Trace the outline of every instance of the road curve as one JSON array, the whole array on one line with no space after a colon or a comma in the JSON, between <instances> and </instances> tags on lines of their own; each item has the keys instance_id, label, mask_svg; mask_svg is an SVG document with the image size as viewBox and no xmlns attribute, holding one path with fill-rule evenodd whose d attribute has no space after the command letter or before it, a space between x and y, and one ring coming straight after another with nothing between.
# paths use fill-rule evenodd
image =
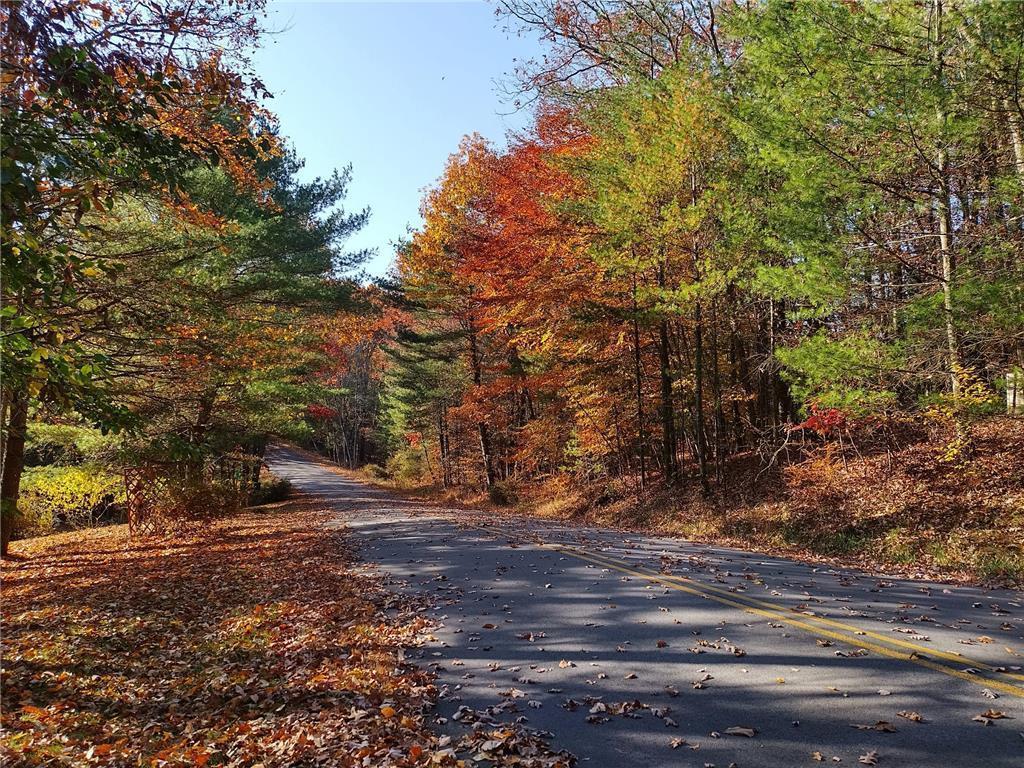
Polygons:
<instances>
[{"instance_id":1,"label":"road curve","mask_svg":"<svg viewBox=\"0 0 1024 768\"><path fill-rule=\"evenodd\" d=\"M352 534L361 556L399 589L432 596L437 641L422 650L422 663L435 668L447 693L439 712L452 732L461 727L450 718L462 705L478 712L491 707L496 719L525 718L529 726L552 733L552 744L576 754L582 766L656 768L671 766L778 768L822 763L917 768L1020 768L1024 765L1024 593L944 585L819 566L761 554L592 528L545 525L511 516L503 519L401 499L336 472L299 450L278 446L267 458L274 472L329 503Z\"/></svg>"}]
</instances>

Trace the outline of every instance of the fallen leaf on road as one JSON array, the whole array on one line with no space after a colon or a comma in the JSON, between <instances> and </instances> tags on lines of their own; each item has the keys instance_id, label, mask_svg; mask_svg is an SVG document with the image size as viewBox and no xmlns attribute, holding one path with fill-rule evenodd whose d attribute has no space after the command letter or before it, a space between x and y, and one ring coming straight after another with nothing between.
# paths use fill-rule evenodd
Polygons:
<instances>
[{"instance_id":1,"label":"fallen leaf on road","mask_svg":"<svg viewBox=\"0 0 1024 768\"><path fill-rule=\"evenodd\" d=\"M517 639L526 640L532 642L538 639L546 637L546 633L544 632L535 633L531 632L524 632L516 635Z\"/></svg>"},{"instance_id":2,"label":"fallen leaf on road","mask_svg":"<svg viewBox=\"0 0 1024 768\"><path fill-rule=\"evenodd\" d=\"M824 762L824 757L820 751L816 751L811 754L812 759L818 762Z\"/></svg>"},{"instance_id":3,"label":"fallen leaf on road","mask_svg":"<svg viewBox=\"0 0 1024 768\"><path fill-rule=\"evenodd\" d=\"M861 764L873 766L878 764L878 754L876 750L872 750L859 757L858 762Z\"/></svg>"},{"instance_id":4,"label":"fallen leaf on road","mask_svg":"<svg viewBox=\"0 0 1024 768\"><path fill-rule=\"evenodd\" d=\"M915 711L903 710L905 711L900 711L896 714L899 716L914 722L922 723L926 721L925 720L922 715Z\"/></svg>"},{"instance_id":5,"label":"fallen leaf on road","mask_svg":"<svg viewBox=\"0 0 1024 768\"><path fill-rule=\"evenodd\" d=\"M856 724L851 724L851 727L861 730L873 730L881 732L892 733L898 732L896 728L891 722L879 720L874 725Z\"/></svg>"},{"instance_id":6,"label":"fallen leaf on road","mask_svg":"<svg viewBox=\"0 0 1024 768\"><path fill-rule=\"evenodd\" d=\"M713 676L708 673L704 673L701 677L693 681L692 685L694 689L702 689L706 687L704 684L706 682L713 679Z\"/></svg>"},{"instance_id":7,"label":"fallen leaf on road","mask_svg":"<svg viewBox=\"0 0 1024 768\"><path fill-rule=\"evenodd\" d=\"M739 726L734 726L725 729L724 733L736 736L743 736L749 738L753 738L756 734L756 729Z\"/></svg>"}]
</instances>

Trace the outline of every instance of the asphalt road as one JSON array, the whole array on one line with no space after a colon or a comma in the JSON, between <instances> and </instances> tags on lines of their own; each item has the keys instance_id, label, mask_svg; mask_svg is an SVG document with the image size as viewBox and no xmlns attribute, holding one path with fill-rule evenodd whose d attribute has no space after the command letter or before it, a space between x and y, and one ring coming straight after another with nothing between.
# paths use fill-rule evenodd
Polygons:
<instances>
[{"instance_id":1,"label":"asphalt road","mask_svg":"<svg viewBox=\"0 0 1024 768\"><path fill-rule=\"evenodd\" d=\"M824 764L954 768L1024 767L1024 593L953 586L819 566L760 554L600 529L544 525L511 516L503 519L401 499L334 472L292 449L276 449L267 460L275 472L331 503L365 558L398 589L431 595L437 640L422 649L422 663L434 666L447 693L439 710L451 730L459 707L489 712L498 721L525 717L529 727L551 732L553 745L576 754L582 766L655 768L666 766L769 768Z\"/></svg>"}]
</instances>

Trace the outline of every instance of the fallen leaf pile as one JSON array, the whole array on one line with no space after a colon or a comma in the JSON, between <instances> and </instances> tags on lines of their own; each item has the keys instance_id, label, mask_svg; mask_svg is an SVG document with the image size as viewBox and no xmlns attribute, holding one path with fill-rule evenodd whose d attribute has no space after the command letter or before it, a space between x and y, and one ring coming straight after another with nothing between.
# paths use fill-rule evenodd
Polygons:
<instances>
[{"instance_id":1,"label":"fallen leaf pile","mask_svg":"<svg viewBox=\"0 0 1024 768\"><path fill-rule=\"evenodd\" d=\"M247 766L333 765L340 766L455 766L464 751L521 766L569 766L570 758L553 756L542 741L517 728L453 740L428 730L428 713L438 698L432 675L404 661L404 648L421 643L429 626L412 601L388 592L380 579L357 569L342 533L320 527L327 516L313 500L299 499L218 522L206 530L173 539L132 539L123 525L16 543L16 560L3 562L3 705L0 762L27 766L58 765Z\"/></svg>"}]
</instances>

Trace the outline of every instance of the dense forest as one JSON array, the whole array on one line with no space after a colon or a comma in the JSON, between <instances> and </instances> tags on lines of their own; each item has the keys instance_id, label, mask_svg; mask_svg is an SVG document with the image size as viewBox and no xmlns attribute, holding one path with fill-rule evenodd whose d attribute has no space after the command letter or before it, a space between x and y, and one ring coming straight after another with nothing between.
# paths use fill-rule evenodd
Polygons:
<instances>
[{"instance_id":1,"label":"dense forest","mask_svg":"<svg viewBox=\"0 0 1024 768\"><path fill-rule=\"evenodd\" d=\"M551 56L522 66L516 85L536 121L501 147L475 134L465 138L421 206L424 223L399 249L393 282L381 286L379 323L353 351L336 396L312 414L317 443L347 464L390 457L396 472L429 474L439 484L491 487L565 472L581 480L619 479L633 492L656 486L721 488L736 457L771 464L791 441L827 438L896 448L924 428L943 445L943 458L954 463L972 456L974 421L1005 410L1005 390L1024 362L1024 228L1021 216L1024 151L1020 89L1024 10L1013 3L552 3L527 0L500 3L504 20L549 42Z\"/></svg>"},{"instance_id":2,"label":"dense forest","mask_svg":"<svg viewBox=\"0 0 1024 768\"><path fill-rule=\"evenodd\" d=\"M1024 341L1024 102L1021 98L1024 8L1012 2L591 2L509 0L496 4L499 24L542 40L548 55L521 64L505 85L532 124L506 138L467 134L422 202L422 225L398 245L392 273L375 281L354 276L365 255L341 247L369 214L341 209L348 173L304 184L245 55L228 53L259 41L262 3L153 3L136 6L65 1L4 5L4 477L5 532L44 526L67 483L90 482L83 510L122 493L124 467L141 466L187 479L223 470L225 457L256 456L276 436L307 443L340 464L401 484L487 494L498 503L575 494L583 506L656 503L739 504L779 491L783 500L858 460L864 476L887 479L909 447L918 472L906 508L925 490L954 525L973 501L943 498L970 467L994 487L981 516L989 529L1020 488L1008 479L1021 438L1019 422ZM1009 472L991 481L993 454ZM830 498L819 495L804 505L820 512Z\"/></svg>"}]
</instances>

